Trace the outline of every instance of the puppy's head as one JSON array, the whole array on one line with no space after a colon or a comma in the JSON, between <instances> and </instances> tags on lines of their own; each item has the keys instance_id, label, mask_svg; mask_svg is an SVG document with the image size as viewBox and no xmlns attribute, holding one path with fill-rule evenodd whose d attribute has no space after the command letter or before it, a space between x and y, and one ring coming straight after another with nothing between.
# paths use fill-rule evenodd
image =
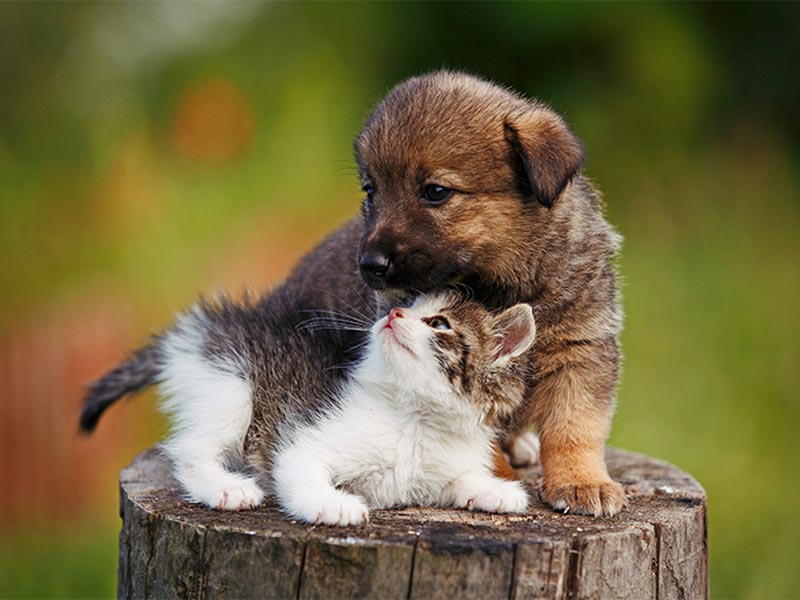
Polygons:
<instances>
[{"instance_id":1,"label":"puppy's head","mask_svg":"<svg viewBox=\"0 0 800 600\"><path fill-rule=\"evenodd\" d=\"M426 292L477 274L482 280L513 284L535 244L537 225L549 218L549 212L572 177L579 171L583 157L581 145L558 115L544 105L527 100L506 89L462 73L440 71L407 80L393 89L372 113L354 145L365 196L363 210L366 226L359 253L361 275L373 288L387 291Z\"/></svg>"}]
</instances>

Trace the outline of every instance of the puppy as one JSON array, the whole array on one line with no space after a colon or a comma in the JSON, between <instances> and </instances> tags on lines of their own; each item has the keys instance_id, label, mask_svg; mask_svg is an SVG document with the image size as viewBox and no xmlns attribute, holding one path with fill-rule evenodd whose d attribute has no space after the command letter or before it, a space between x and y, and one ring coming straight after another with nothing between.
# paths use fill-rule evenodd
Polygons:
<instances>
[{"instance_id":1,"label":"puppy","mask_svg":"<svg viewBox=\"0 0 800 600\"><path fill-rule=\"evenodd\" d=\"M542 498L557 510L611 516L627 504L621 486L609 479L602 452L610 427L620 360L617 339L622 323L612 262L621 240L603 218L598 194L581 174L583 148L561 117L545 106L466 74L442 71L411 79L394 88L372 113L354 145L365 196L359 247L359 265L362 277L373 288L387 294L427 291L453 283L464 284L479 301L495 310L525 301L533 305L540 333L529 357L533 368L526 401L513 422L518 433L535 424L540 433L543 474Z\"/></svg>"},{"instance_id":2,"label":"puppy","mask_svg":"<svg viewBox=\"0 0 800 600\"><path fill-rule=\"evenodd\" d=\"M535 424L540 434L543 475L541 497L557 511L612 516L627 504L623 490L607 473L603 453L611 422L620 357L617 340L622 321L612 263L621 239L604 220L598 195L581 173L583 148L561 117L547 107L491 83L463 73L438 71L401 82L378 104L353 144L365 197L360 216L345 224L305 257L282 285L259 301L259 310L276 322L293 322L310 311L342 316L343 322L384 317L392 303L456 285L491 310L497 311L521 303L533 305L539 335L526 356L530 368L524 401L510 424L519 436ZM270 384L252 404L251 425L240 448L250 464L268 469L270 458L253 423L264 422L282 399L282 392L303 376L310 394L321 395L340 384L349 369L319 369L269 340L241 339L261 354ZM134 356L95 385L88 395L81 423L84 429L92 429L103 410L121 396L154 382L145 356ZM343 326L318 341L333 363L349 366L357 361L365 333Z\"/></svg>"}]
</instances>

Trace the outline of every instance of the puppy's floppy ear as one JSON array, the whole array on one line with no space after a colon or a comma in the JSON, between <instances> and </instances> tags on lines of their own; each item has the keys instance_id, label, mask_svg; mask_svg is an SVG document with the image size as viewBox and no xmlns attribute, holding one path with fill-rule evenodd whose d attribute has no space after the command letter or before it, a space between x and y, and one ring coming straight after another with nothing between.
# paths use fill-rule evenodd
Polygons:
<instances>
[{"instance_id":1,"label":"puppy's floppy ear","mask_svg":"<svg viewBox=\"0 0 800 600\"><path fill-rule=\"evenodd\" d=\"M510 359L521 355L531 347L535 339L536 329L532 308L529 304L522 303L513 306L494 317L493 328L498 344L495 362L504 362Z\"/></svg>"},{"instance_id":2,"label":"puppy's floppy ear","mask_svg":"<svg viewBox=\"0 0 800 600\"><path fill-rule=\"evenodd\" d=\"M531 104L528 109L508 116L504 122L505 138L510 145L518 174L523 180L523 189L528 190L543 206L552 207L566 185L581 167L584 157L582 145L570 130L564 120L552 110L540 104Z\"/></svg>"}]
</instances>

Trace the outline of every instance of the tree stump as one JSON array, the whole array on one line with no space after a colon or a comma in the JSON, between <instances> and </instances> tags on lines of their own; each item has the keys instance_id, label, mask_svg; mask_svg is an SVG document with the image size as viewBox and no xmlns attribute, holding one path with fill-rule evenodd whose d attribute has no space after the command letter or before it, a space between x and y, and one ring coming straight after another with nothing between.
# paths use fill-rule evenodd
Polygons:
<instances>
[{"instance_id":1,"label":"tree stump","mask_svg":"<svg viewBox=\"0 0 800 600\"><path fill-rule=\"evenodd\" d=\"M183 501L166 459L154 448L141 453L120 475L121 524L118 593L121 598L452 598L632 598L707 598L708 592L705 490L690 476L671 465L645 456L608 448L607 460L611 476L625 485L631 508L610 519L555 513L538 500L536 482L541 473L537 466L519 472L532 493L532 504L527 515L496 515L444 509L409 509L372 511L369 523L351 527L310 526L286 519L272 504L237 513L212 511Z\"/></svg>"}]
</instances>

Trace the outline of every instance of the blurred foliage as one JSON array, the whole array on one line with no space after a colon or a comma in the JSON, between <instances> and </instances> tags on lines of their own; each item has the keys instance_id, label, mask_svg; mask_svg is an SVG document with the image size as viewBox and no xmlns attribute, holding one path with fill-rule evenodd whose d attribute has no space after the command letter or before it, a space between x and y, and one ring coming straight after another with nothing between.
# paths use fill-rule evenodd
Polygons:
<instances>
[{"instance_id":1,"label":"blurred foliage","mask_svg":"<svg viewBox=\"0 0 800 600\"><path fill-rule=\"evenodd\" d=\"M112 598L116 595L117 542L113 526L98 527L97 523L75 523L67 526L62 525L36 532L18 531L6 542L0 543L0 595L4 598Z\"/></svg>"},{"instance_id":2,"label":"blurred foliage","mask_svg":"<svg viewBox=\"0 0 800 600\"><path fill-rule=\"evenodd\" d=\"M798 183L800 9L797 4L481 3L6 3L0 4L0 243L0 335L70 302L91 310L97 293L129 299L139 338L216 281L247 240L275 240L271 249L290 257L354 212L360 197L350 161L350 143L371 106L394 82L441 65L474 71L549 102L565 115L588 148L587 172L605 193L610 218L627 240L620 263L628 324L623 337L626 365L612 443L669 460L692 472L708 490L712 595L722 597L788 597L798 590L796 546L800 530L792 511L800 486L792 474L797 454L800 276ZM0 596L88 596L112 594L114 529L105 523L95 531L83 519L84 541L74 545L62 526L18 535L6 531L0 544ZM248 257L255 273L271 257L252 251Z\"/></svg>"}]
</instances>

